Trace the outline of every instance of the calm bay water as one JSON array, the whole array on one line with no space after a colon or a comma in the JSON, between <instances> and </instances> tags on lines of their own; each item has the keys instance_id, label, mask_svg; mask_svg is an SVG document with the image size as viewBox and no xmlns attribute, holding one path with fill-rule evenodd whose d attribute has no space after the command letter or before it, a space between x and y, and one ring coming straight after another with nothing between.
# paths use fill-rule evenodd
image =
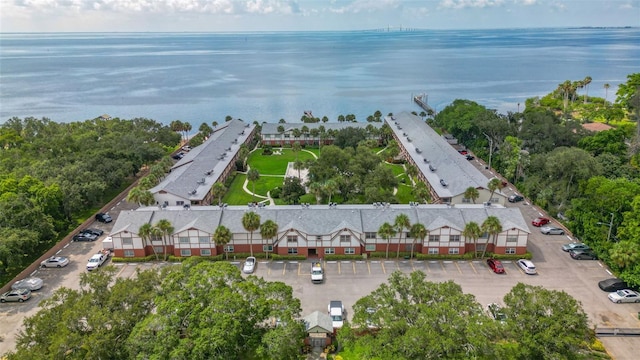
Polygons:
<instances>
[{"instance_id":1,"label":"calm bay water","mask_svg":"<svg viewBox=\"0 0 640 360\"><path fill-rule=\"evenodd\" d=\"M166 123L176 119L189 122L196 128L202 122L222 121L228 115L250 121L277 122L281 117L290 122L299 121L304 110L312 110L315 116L327 116L333 121L341 114L354 114L362 122L377 109L383 112L420 111L411 101L411 94L428 93L430 105L439 110L458 98L470 99L501 112L513 111L529 97L541 96L553 90L564 80L579 80L590 75L589 95L605 97L604 83L609 83L608 99L613 100L618 84L625 82L628 74L640 72L640 28L613 29L520 29L449 31L369 32L215 33L104 33L0 34L0 123L14 116L48 117L55 121L66 122L94 118L105 113L122 118L147 117Z\"/></svg>"}]
</instances>

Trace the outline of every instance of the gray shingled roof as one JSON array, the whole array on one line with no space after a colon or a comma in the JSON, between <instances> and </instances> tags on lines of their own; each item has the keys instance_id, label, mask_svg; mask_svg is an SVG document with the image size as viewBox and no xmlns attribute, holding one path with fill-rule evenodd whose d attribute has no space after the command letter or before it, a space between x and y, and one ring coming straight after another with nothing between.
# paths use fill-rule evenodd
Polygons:
<instances>
[{"instance_id":1,"label":"gray shingled roof","mask_svg":"<svg viewBox=\"0 0 640 360\"><path fill-rule=\"evenodd\" d=\"M230 229L232 233L247 233L242 224L242 218L247 211L254 211L260 215L262 224L269 218L278 224L279 232L294 229L310 235L326 235L346 227L359 233L376 232L384 222L393 224L397 215L403 213L409 217L411 223L422 223L429 231L447 226L463 231L466 222L474 221L480 225L487 217L492 215L499 218L504 229L516 228L528 233L529 229L519 209L496 206L486 207L479 205L422 205L415 207L407 205L392 205L386 208L369 205L339 205L333 209L325 205L312 205L304 209L299 206L275 206L260 208L251 208L244 206L229 206L223 209L217 206L193 206L189 209L173 206L162 209L155 207L147 207L129 211L122 211L116 220L112 233L125 230L135 233L146 222L154 224L162 218L170 221L176 232L190 228L197 228L209 233L214 233L218 225L223 225Z\"/></svg>"},{"instance_id":2,"label":"gray shingled roof","mask_svg":"<svg viewBox=\"0 0 640 360\"><path fill-rule=\"evenodd\" d=\"M171 194L196 201L204 199L207 193L218 179L231 160L236 154L249 135L254 129L256 125L246 123L241 120L232 120L219 126L211 136L201 145L194 148L173 166L170 173L157 185L150 190L153 194L163 190Z\"/></svg>"},{"instance_id":3,"label":"gray shingled roof","mask_svg":"<svg viewBox=\"0 0 640 360\"><path fill-rule=\"evenodd\" d=\"M394 120L387 116L385 120L400 140L401 144L412 158L419 170L429 182L440 198L448 198L463 194L468 187L487 188L489 179L485 176L463 156L458 153L452 146L418 116L405 112L393 115ZM447 187L441 186L440 179L444 179L447 184ZM430 164L436 171L430 170Z\"/></svg>"},{"instance_id":4,"label":"gray shingled roof","mask_svg":"<svg viewBox=\"0 0 640 360\"><path fill-rule=\"evenodd\" d=\"M327 314L323 312L318 311L314 311L314 312L304 317L303 320L305 325L305 329L308 333L309 331L316 333L320 332L333 333L333 325L331 317Z\"/></svg>"}]
</instances>

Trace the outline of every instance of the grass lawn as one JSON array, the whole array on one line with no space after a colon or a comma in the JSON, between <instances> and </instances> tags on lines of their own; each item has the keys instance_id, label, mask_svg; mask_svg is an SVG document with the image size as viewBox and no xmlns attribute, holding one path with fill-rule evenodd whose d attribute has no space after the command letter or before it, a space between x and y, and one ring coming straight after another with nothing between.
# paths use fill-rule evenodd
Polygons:
<instances>
[{"instance_id":1,"label":"grass lawn","mask_svg":"<svg viewBox=\"0 0 640 360\"><path fill-rule=\"evenodd\" d=\"M393 173L397 178L397 176L405 173L405 171L402 165L400 164L393 164L385 163L385 167L386 166L390 167L393 172Z\"/></svg>"},{"instance_id":2,"label":"grass lawn","mask_svg":"<svg viewBox=\"0 0 640 360\"><path fill-rule=\"evenodd\" d=\"M395 196L399 203L403 204L407 204L411 201L418 201L414 196L412 192L413 187L409 185L401 184L398 185L398 190Z\"/></svg>"},{"instance_id":3,"label":"grass lawn","mask_svg":"<svg viewBox=\"0 0 640 360\"><path fill-rule=\"evenodd\" d=\"M227 192L222 200L223 203L227 203L231 205L235 205L246 204L252 201L252 196L244 191L242 187L244 182L246 178L246 174L237 173Z\"/></svg>"},{"instance_id":4,"label":"grass lawn","mask_svg":"<svg viewBox=\"0 0 640 360\"><path fill-rule=\"evenodd\" d=\"M296 154L290 149L285 148L281 150L282 155L262 155L262 148L252 152L248 160L248 163L252 169L256 169L260 174L279 175L285 175L288 162L295 162L296 158ZM300 151L297 155L298 159L302 161L313 158L314 156L304 151ZM274 150L278 152L278 149Z\"/></svg>"}]
</instances>

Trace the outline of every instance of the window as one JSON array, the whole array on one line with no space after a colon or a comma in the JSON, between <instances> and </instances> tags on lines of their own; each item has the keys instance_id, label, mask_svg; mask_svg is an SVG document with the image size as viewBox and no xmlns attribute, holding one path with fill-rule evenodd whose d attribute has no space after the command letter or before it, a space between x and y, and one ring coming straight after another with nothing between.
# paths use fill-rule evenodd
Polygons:
<instances>
[{"instance_id":1,"label":"window","mask_svg":"<svg viewBox=\"0 0 640 360\"><path fill-rule=\"evenodd\" d=\"M486 247L486 244L477 244L476 249L476 251L484 251Z\"/></svg>"},{"instance_id":2,"label":"window","mask_svg":"<svg viewBox=\"0 0 640 360\"><path fill-rule=\"evenodd\" d=\"M479 238L484 239L488 238L488 234L487 232L483 232L485 233L481 234Z\"/></svg>"},{"instance_id":3,"label":"window","mask_svg":"<svg viewBox=\"0 0 640 360\"><path fill-rule=\"evenodd\" d=\"M263 245L263 251L266 252L273 252L273 245Z\"/></svg>"},{"instance_id":4,"label":"window","mask_svg":"<svg viewBox=\"0 0 640 360\"><path fill-rule=\"evenodd\" d=\"M374 244L369 244L365 245L365 250L368 251L375 251L376 249L376 245Z\"/></svg>"},{"instance_id":5,"label":"window","mask_svg":"<svg viewBox=\"0 0 640 360\"><path fill-rule=\"evenodd\" d=\"M471 201L471 200L467 198L463 198L462 201L462 203L470 203Z\"/></svg>"},{"instance_id":6,"label":"window","mask_svg":"<svg viewBox=\"0 0 640 360\"><path fill-rule=\"evenodd\" d=\"M410 231L406 232L405 233L405 238L412 238L412 235Z\"/></svg>"},{"instance_id":7,"label":"window","mask_svg":"<svg viewBox=\"0 0 640 360\"><path fill-rule=\"evenodd\" d=\"M288 248L288 249L287 253L290 254L296 254L298 253L298 249L296 248Z\"/></svg>"},{"instance_id":8,"label":"window","mask_svg":"<svg viewBox=\"0 0 640 360\"><path fill-rule=\"evenodd\" d=\"M190 238L189 237L185 237L181 236L180 238L179 236L179 242L182 243L188 243L190 242Z\"/></svg>"},{"instance_id":9,"label":"window","mask_svg":"<svg viewBox=\"0 0 640 360\"><path fill-rule=\"evenodd\" d=\"M439 253L439 248L428 248L428 254L433 255L438 255Z\"/></svg>"},{"instance_id":10,"label":"window","mask_svg":"<svg viewBox=\"0 0 640 360\"><path fill-rule=\"evenodd\" d=\"M122 244L125 245L133 245L133 242L131 237L123 237L122 240Z\"/></svg>"},{"instance_id":11,"label":"window","mask_svg":"<svg viewBox=\"0 0 640 360\"><path fill-rule=\"evenodd\" d=\"M164 248L161 246L155 246L153 247L156 254L160 254L164 253Z\"/></svg>"},{"instance_id":12,"label":"window","mask_svg":"<svg viewBox=\"0 0 640 360\"><path fill-rule=\"evenodd\" d=\"M322 241L322 236L321 235L317 235L316 238L317 241Z\"/></svg>"},{"instance_id":13,"label":"window","mask_svg":"<svg viewBox=\"0 0 640 360\"><path fill-rule=\"evenodd\" d=\"M351 255L355 254L355 248L345 248L345 254L347 254Z\"/></svg>"},{"instance_id":14,"label":"window","mask_svg":"<svg viewBox=\"0 0 640 360\"><path fill-rule=\"evenodd\" d=\"M199 243L209 243L211 238L208 236L200 236L199 238L198 236Z\"/></svg>"},{"instance_id":15,"label":"window","mask_svg":"<svg viewBox=\"0 0 640 360\"><path fill-rule=\"evenodd\" d=\"M227 253L233 253L234 251L234 245L225 245L223 251Z\"/></svg>"},{"instance_id":16,"label":"window","mask_svg":"<svg viewBox=\"0 0 640 360\"><path fill-rule=\"evenodd\" d=\"M438 235L429 235L429 242L439 242L440 240L440 236Z\"/></svg>"},{"instance_id":17,"label":"window","mask_svg":"<svg viewBox=\"0 0 640 360\"><path fill-rule=\"evenodd\" d=\"M375 232L365 232L365 238L368 239L376 239L377 233Z\"/></svg>"},{"instance_id":18,"label":"window","mask_svg":"<svg viewBox=\"0 0 640 360\"><path fill-rule=\"evenodd\" d=\"M335 254L335 248L325 248L324 251L325 254Z\"/></svg>"},{"instance_id":19,"label":"window","mask_svg":"<svg viewBox=\"0 0 640 360\"><path fill-rule=\"evenodd\" d=\"M450 241L453 242L459 242L460 240L460 235L450 235Z\"/></svg>"},{"instance_id":20,"label":"window","mask_svg":"<svg viewBox=\"0 0 640 360\"><path fill-rule=\"evenodd\" d=\"M134 257L135 255L134 251L132 250L124 250L124 257Z\"/></svg>"},{"instance_id":21,"label":"window","mask_svg":"<svg viewBox=\"0 0 640 360\"><path fill-rule=\"evenodd\" d=\"M492 203L497 203L499 202L499 198L495 197L493 198L491 198L490 201Z\"/></svg>"},{"instance_id":22,"label":"window","mask_svg":"<svg viewBox=\"0 0 640 360\"><path fill-rule=\"evenodd\" d=\"M349 235L340 235L340 242L350 242L351 240L351 236Z\"/></svg>"},{"instance_id":23,"label":"window","mask_svg":"<svg viewBox=\"0 0 640 360\"><path fill-rule=\"evenodd\" d=\"M201 249L200 251L200 255L203 256L211 256L211 249Z\"/></svg>"},{"instance_id":24,"label":"window","mask_svg":"<svg viewBox=\"0 0 640 360\"><path fill-rule=\"evenodd\" d=\"M176 201L176 205L180 206L184 205L184 201Z\"/></svg>"},{"instance_id":25,"label":"window","mask_svg":"<svg viewBox=\"0 0 640 360\"><path fill-rule=\"evenodd\" d=\"M181 249L180 251L180 255L184 257L189 256L191 256L191 249Z\"/></svg>"},{"instance_id":26,"label":"window","mask_svg":"<svg viewBox=\"0 0 640 360\"><path fill-rule=\"evenodd\" d=\"M449 248L449 249L448 253L453 255L454 254L459 254L459 248Z\"/></svg>"},{"instance_id":27,"label":"window","mask_svg":"<svg viewBox=\"0 0 640 360\"><path fill-rule=\"evenodd\" d=\"M295 235L288 235L287 238L287 242L293 243L297 243L297 241L298 237Z\"/></svg>"},{"instance_id":28,"label":"window","mask_svg":"<svg viewBox=\"0 0 640 360\"><path fill-rule=\"evenodd\" d=\"M163 241L163 240L162 236L158 235L151 235L150 238L151 241Z\"/></svg>"},{"instance_id":29,"label":"window","mask_svg":"<svg viewBox=\"0 0 640 360\"><path fill-rule=\"evenodd\" d=\"M514 248L506 248L505 250L505 254L516 254L516 249Z\"/></svg>"},{"instance_id":30,"label":"window","mask_svg":"<svg viewBox=\"0 0 640 360\"><path fill-rule=\"evenodd\" d=\"M507 236L506 241L509 242L517 242L518 238L518 236Z\"/></svg>"}]
</instances>

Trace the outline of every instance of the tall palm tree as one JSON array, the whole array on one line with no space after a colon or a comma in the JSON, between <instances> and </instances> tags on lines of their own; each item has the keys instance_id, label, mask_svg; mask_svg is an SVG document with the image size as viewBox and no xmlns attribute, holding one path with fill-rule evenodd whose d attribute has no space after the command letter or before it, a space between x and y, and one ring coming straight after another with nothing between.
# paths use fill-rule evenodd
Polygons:
<instances>
[{"instance_id":1,"label":"tall palm tree","mask_svg":"<svg viewBox=\"0 0 640 360\"><path fill-rule=\"evenodd\" d=\"M293 164L293 169L298 171L298 179L302 180L300 171L305 168L305 164L304 162L300 160L296 160Z\"/></svg>"},{"instance_id":2,"label":"tall palm tree","mask_svg":"<svg viewBox=\"0 0 640 360\"><path fill-rule=\"evenodd\" d=\"M212 186L211 190L212 196L218 199L218 205L222 204L221 203L222 196L226 193L227 189L225 185L221 182L217 182Z\"/></svg>"},{"instance_id":3,"label":"tall palm tree","mask_svg":"<svg viewBox=\"0 0 640 360\"><path fill-rule=\"evenodd\" d=\"M472 222L467 223L464 228L462 234L465 238L466 239L473 239L474 245L474 258L477 257L477 242L478 238L482 235L482 231L479 225L475 222L471 221Z\"/></svg>"},{"instance_id":4,"label":"tall palm tree","mask_svg":"<svg viewBox=\"0 0 640 360\"><path fill-rule=\"evenodd\" d=\"M247 178L252 184L252 201L256 200L255 199L255 187L256 181L260 180L260 176L258 171L254 169L250 169L247 174Z\"/></svg>"},{"instance_id":5,"label":"tall palm tree","mask_svg":"<svg viewBox=\"0 0 640 360\"><path fill-rule=\"evenodd\" d=\"M323 188L321 184L316 182L313 182L308 185L310 194L313 194L316 200L316 204L320 205L321 195L322 197Z\"/></svg>"},{"instance_id":6,"label":"tall palm tree","mask_svg":"<svg viewBox=\"0 0 640 360\"><path fill-rule=\"evenodd\" d=\"M490 202L493 197L494 193L498 190L502 189L503 185L502 186L502 181L499 179L494 177L489 181L487 186L490 191L491 191L489 199Z\"/></svg>"},{"instance_id":7,"label":"tall palm tree","mask_svg":"<svg viewBox=\"0 0 640 360\"><path fill-rule=\"evenodd\" d=\"M488 237L488 242L484 249L482 254L482 258L484 258L490 239L492 244L495 244L495 238L499 233L503 231L502 226L499 219L495 216L488 216L482 224L481 226L481 230L487 233Z\"/></svg>"},{"instance_id":8,"label":"tall palm tree","mask_svg":"<svg viewBox=\"0 0 640 360\"><path fill-rule=\"evenodd\" d=\"M404 232L405 229L409 229L411 225L410 222L409 217L405 214L400 214L396 216L394 224L395 228L398 230L399 236L399 241L397 247L397 258L399 258L400 246L402 242L402 236Z\"/></svg>"},{"instance_id":9,"label":"tall palm tree","mask_svg":"<svg viewBox=\"0 0 640 360\"><path fill-rule=\"evenodd\" d=\"M300 143L299 141L295 141L292 145L292 151L295 155L295 159L297 162L298 158L298 155L302 148Z\"/></svg>"},{"instance_id":10,"label":"tall palm tree","mask_svg":"<svg viewBox=\"0 0 640 360\"><path fill-rule=\"evenodd\" d=\"M575 91L574 86L570 80L566 80L566 81L560 84L559 85L557 90L560 95L562 96L563 102L563 108L566 113L571 94Z\"/></svg>"},{"instance_id":11,"label":"tall palm tree","mask_svg":"<svg viewBox=\"0 0 640 360\"><path fill-rule=\"evenodd\" d=\"M169 220L165 219L161 219L156 223L155 227L161 231L162 235L163 246L164 252L164 259L166 262L167 258L167 254L168 240L171 235L174 231L174 228Z\"/></svg>"},{"instance_id":12,"label":"tall palm tree","mask_svg":"<svg viewBox=\"0 0 640 360\"><path fill-rule=\"evenodd\" d=\"M150 243L155 256L156 260L160 260L159 259L158 255L155 249L155 247L151 241L152 236L154 236L154 230L157 230L149 223L145 223L139 228L138 233L138 234L142 239L145 244Z\"/></svg>"},{"instance_id":13,"label":"tall palm tree","mask_svg":"<svg viewBox=\"0 0 640 360\"><path fill-rule=\"evenodd\" d=\"M426 228L423 224L419 223L416 223L411 226L410 232L413 240L411 248L411 258L413 258L414 248L416 240L416 239L420 239L421 243L424 243L424 240L428 234L428 232Z\"/></svg>"},{"instance_id":14,"label":"tall palm tree","mask_svg":"<svg viewBox=\"0 0 640 360\"><path fill-rule=\"evenodd\" d=\"M608 96L608 91L610 87L610 84L609 83L605 83L603 86L605 90L605 107L606 105L606 104Z\"/></svg>"},{"instance_id":15,"label":"tall palm tree","mask_svg":"<svg viewBox=\"0 0 640 360\"><path fill-rule=\"evenodd\" d=\"M395 228L390 224L386 222L382 224L378 230L378 235L382 237L382 238L386 240L386 257L388 260L388 254L389 250L390 240L394 235L395 237L396 232Z\"/></svg>"},{"instance_id":16,"label":"tall palm tree","mask_svg":"<svg viewBox=\"0 0 640 360\"><path fill-rule=\"evenodd\" d=\"M262 239L267 239L272 240L275 236L277 236L278 230L278 224L272 220L269 219L260 225L260 231ZM267 250L266 255L267 260L268 258L268 254L269 252ZM269 245L273 245L272 241L271 241Z\"/></svg>"},{"instance_id":17,"label":"tall palm tree","mask_svg":"<svg viewBox=\"0 0 640 360\"><path fill-rule=\"evenodd\" d=\"M464 197L468 199L471 199L474 204L475 204L475 200L479 197L479 193L477 189L474 187L468 187L465 191L464 193Z\"/></svg>"},{"instance_id":18,"label":"tall palm tree","mask_svg":"<svg viewBox=\"0 0 640 360\"><path fill-rule=\"evenodd\" d=\"M325 193L328 194L328 201L330 205L332 197L332 196L338 189L338 185L335 180L331 179L330 179L325 182L323 186L324 190Z\"/></svg>"},{"instance_id":19,"label":"tall palm tree","mask_svg":"<svg viewBox=\"0 0 640 360\"><path fill-rule=\"evenodd\" d=\"M216 245L216 246L220 246L224 247L226 245L231 241L232 235L231 231L226 227L222 225L219 225L216 229L212 237L212 239ZM226 259L228 259L228 254L227 252L223 250Z\"/></svg>"},{"instance_id":20,"label":"tall palm tree","mask_svg":"<svg viewBox=\"0 0 640 360\"><path fill-rule=\"evenodd\" d=\"M143 189L138 186L136 186L131 189L127 195L126 200L131 203L136 203L141 206L140 200L142 195Z\"/></svg>"},{"instance_id":21,"label":"tall palm tree","mask_svg":"<svg viewBox=\"0 0 640 360\"><path fill-rule=\"evenodd\" d=\"M260 216L255 212L251 211L246 213L245 213L242 219L242 224L245 230L250 231L250 253L253 257L253 246L252 242L253 232L258 229L259 229L260 225Z\"/></svg>"},{"instance_id":22,"label":"tall palm tree","mask_svg":"<svg viewBox=\"0 0 640 360\"><path fill-rule=\"evenodd\" d=\"M584 103L585 104L587 103L588 93L588 85L592 82L592 78L590 76L586 76L584 80L583 79L583 84L585 88Z\"/></svg>"}]
</instances>

